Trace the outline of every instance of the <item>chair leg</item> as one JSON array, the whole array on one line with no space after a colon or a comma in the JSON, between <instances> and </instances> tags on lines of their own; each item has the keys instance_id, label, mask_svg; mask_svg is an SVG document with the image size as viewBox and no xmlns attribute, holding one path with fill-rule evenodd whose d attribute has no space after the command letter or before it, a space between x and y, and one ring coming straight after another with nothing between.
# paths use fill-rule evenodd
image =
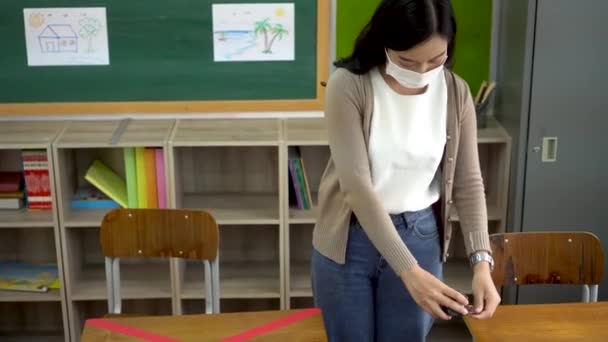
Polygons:
<instances>
[{"instance_id":1,"label":"chair leg","mask_svg":"<svg viewBox=\"0 0 608 342\"><path fill-rule=\"evenodd\" d=\"M113 276L114 275L112 266L113 262L113 258L105 257L106 286L107 296L108 313L113 313L114 307L114 292L113 283L114 285Z\"/></svg>"},{"instance_id":2,"label":"chair leg","mask_svg":"<svg viewBox=\"0 0 608 342\"><path fill-rule=\"evenodd\" d=\"M220 313L220 291L219 270L219 251L215 260L211 262L211 266L213 286L213 313Z\"/></svg>"},{"instance_id":3,"label":"chair leg","mask_svg":"<svg viewBox=\"0 0 608 342\"><path fill-rule=\"evenodd\" d=\"M121 305L120 278L120 258L115 258L105 257L106 280L108 303L108 312L111 314L121 314Z\"/></svg>"},{"instance_id":4,"label":"chair leg","mask_svg":"<svg viewBox=\"0 0 608 342\"><path fill-rule=\"evenodd\" d=\"M212 272L212 267L209 261L204 261L204 275L205 297L205 314L209 314L213 313L213 300L214 300Z\"/></svg>"},{"instance_id":5,"label":"chair leg","mask_svg":"<svg viewBox=\"0 0 608 342\"><path fill-rule=\"evenodd\" d=\"M590 286L590 302L597 302L598 298L598 291L599 285L595 284Z\"/></svg>"},{"instance_id":6,"label":"chair leg","mask_svg":"<svg viewBox=\"0 0 608 342\"><path fill-rule=\"evenodd\" d=\"M588 303L590 298L590 290L589 286L585 284L583 287L582 302Z\"/></svg>"}]
</instances>

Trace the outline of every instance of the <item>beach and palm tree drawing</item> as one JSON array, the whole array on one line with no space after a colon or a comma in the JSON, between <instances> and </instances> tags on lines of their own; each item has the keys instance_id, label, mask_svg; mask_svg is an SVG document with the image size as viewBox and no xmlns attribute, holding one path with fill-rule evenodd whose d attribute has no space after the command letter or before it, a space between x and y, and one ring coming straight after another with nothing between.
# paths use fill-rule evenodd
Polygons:
<instances>
[{"instance_id":1,"label":"beach and palm tree drawing","mask_svg":"<svg viewBox=\"0 0 608 342\"><path fill-rule=\"evenodd\" d=\"M213 4L214 60L219 61L247 61L294 60L294 19L293 4L282 3L280 4L253 4L249 5L219 4Z\"/></svg>"},{"instance_id":2,"label":"beach and palm tree drawing","mask_svg":"<svg viewBox=\"0 0 608 342\"><path fill-rule=\"evenodd\" d=\"M255 23L254 31L256 36L260 36L263 35L264 39L264 48L262 53L268 54L272 54L272 46L276 38L277 39L282 40L289 32L284 28L282 24L277 24L273 25L268 17L263 20ZM269 41L269 36L271 37Z\"/></svg>"}]
</instances>

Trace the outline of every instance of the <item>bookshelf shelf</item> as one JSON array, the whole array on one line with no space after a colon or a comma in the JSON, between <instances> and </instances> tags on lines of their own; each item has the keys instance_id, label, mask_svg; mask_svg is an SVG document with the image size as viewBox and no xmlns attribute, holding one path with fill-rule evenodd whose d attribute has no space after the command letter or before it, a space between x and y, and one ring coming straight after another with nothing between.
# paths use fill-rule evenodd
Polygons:
<instances>
[{"instance_id":1,"label":"bookshelf shelf","mask_svg":"<svg viewBox=\"0 0 608 342\"><path fill-rule=\"evenodd\" d=\"M78 209L66 208L64 216L64 227L69 228L99 228L101 224L102 220L105 215L110 209Z\"/></svg>"},{"instance_id":2,"label":"bookshelf shelf","mask_svg":"<svg viewBox=\"0 0 608 342\"><path fill-rule=\"evenodd\" d=\"M169 264L140 264L132 265L121 262L121 294L124 300L130 299L171 298L170 277ZM80 278L74 280L71 298L74 301L107 300L105 272L104 265L84 265Z\"/></svg>"},{"instance_id":3,"label":"bookshelf shelf","mask_svg":"<svg viewBox=\"0 0 608 342\"><path fill-rule=\"evenodd\" d=\"M0 291L0 302L62 302L61 294L59 290L52 289L47 292L42 293L30 292L6 291Z\"/></svg>"},{"instance_id":4,"label":"bookshelf shelf","mask_svg":"<svg viewBox=\"0 0 608 342\"><path fill-rule=\"evenodd\" d=\"M203 146L216 146L220 147L237 146L278 146L281 134L281 124L279 120L256 119L230 120L220 120L211 119L207 120L178 120L175 126L174 134L170 140L171 145L175 147L184 146L190 147Z\"/></svg>"},{"instance_id":5,"label":"bookshelf shelf","mask_svg":"<svg viewBox=\"0 0 608 342\"><path fill-rule=\"evenodd\" d=\"M280 298L280 275L278 263L268 262L234 262L220 265L220 297L223 299L231 299ZM196 265L190 265L183 285L181 299L204 299L203 265L199 263L198 267L193 267Z\"/></svg>"},{"instance_id":6,"label":"bookshelf shelf","mask_svg":"<svg viewBox=\"0 0 608 342\"><path fill-rule=\"evenodd\" d=\"M0 228L55 228L54 215L54 210L32 210L25 208L17 210L0 210Z\"/></svg>"},{"instance_id":7,"label":"bookshelf shelf","mask_svg":"<svg viewBox=\"0 0 608 342\"><path fill-rule=\"evenodd\" d=\"M234 193L218 193L212 194L192 193L184 194L182 207L191 209L195 208L208 210L215 218L219 225L230 225L249 224L254 225L279 224L280 220L277 194Z\"/></svg>"}]
</instances>

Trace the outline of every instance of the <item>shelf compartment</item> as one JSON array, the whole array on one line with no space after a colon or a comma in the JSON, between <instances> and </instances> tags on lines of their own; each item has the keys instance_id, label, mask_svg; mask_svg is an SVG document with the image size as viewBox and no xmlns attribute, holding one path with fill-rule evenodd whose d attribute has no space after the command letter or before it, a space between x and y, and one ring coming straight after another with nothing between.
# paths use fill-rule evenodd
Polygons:
<instances>
[{"instance_id":1,"label":"shelf compartment","mask_svg":"<svg viewBox=\"0 0 608 342\"><path fill-rule=\"evenodd\" d=\"M289 283L289 297L312 297L311 280L311 262L313 224L299 225L293 224L289 226L289 274L290 278Z\"/></svg>"},{"instance_id":2,"label":"shelf compartment","mask_svg":"<svg viewBox=\"0 0 608 342\"><path fill-rule=\"evenodd\" d=\"M65 265L67 281L69 285L68 298L73 301L105 300L107 298L105 266L99 239L99 228L95 229L72 229L66 232L67 257ZM170 259L145 258L122 258L120 262L121 294L123 299L168 298L172 297L171 282Z\"/></svg>"},{"instance_id":3,"label":"shelf compartment","mask_svg":"<svg viewBox=\"0 0 608 342\"><path fill-rule=\"evenodd\" d=\"M0 341L44 341L63 340L63 322L62 307L60 302L27 302L23 303L9 302L0 302Z\"/></svg>"},{"instance_id":4,"label":"shelf compartment","mask_svg":"<svg viewBox=\"0 0 608 342\"><path fill-rule=\"evenodd\" d=\"M220 279L220 297L228 299L247 298L280 298L281 294L279 230L279 225L251 225L247 226L220 226L220 263L219 267ZM185 266L180 273L182 276L181 299L201 299L205 297L204 284L204 268L202 262L196 261L181 262Z\"/></svg>"},{"instance_id":5,"label":"shelf compartment","mask_svg":"<svg viewBox=\"0 0 608 342\"><path fill-rule=\"evenodd\" d=\"M57 264L57 252L53 229L45 228L31 228L27 229L17 228L8 228L4 229L0 229L0 262L20 262L32 264ZM14 291L6 291L2 290L0 293L0 302L57 302L61 301L60 290L51 290L45 293Z\"/></svg>"},{"instance_id":6,"label":"shelf compartment","mask_svg":"<svg viewBox=\"0 0 608 342\"><path fill-rule=\"evenodd\" d=\"M47 210L29 209L24 204L24 208L14 210L4 209L0 209L0 228L19 228L42 227L55 227L54 210L50 209ZM0 171L23 172L22 149L2 149L2 145L0 142ZM52 161L48 153L49 167ZM53 175L52 170L50 170L50 176ZM45 146L44 150L50 151ZM54 191L53 185L50 191Z\"/></svg>"},{"instance_id":7,"label":"shelf compartment","mask_svg":"<svg viewBox=\"0 0 608 342\"><path fill-rule=\"evenodd\" d=\"M176 208L206 209L215 217L219 224L227 225L246 224L264 225L269 224L280 224L280 208L278 184L278 148L264 146L240 147L179 147L172 150L173 155L175 186L175 204Z\"/></svg>"},{"instance_id":8,"label":"shelf compartment","mask_svg":"<svg viewBox=\"0 0 608 342\"><path fill-rule=\"evenodd\" d=\"M330 152L328 146L308 145L299 146L300 154L302 159L311 194L313 207L309 210L298 209L295 204L295 199L290 198L290 204L288 222L292 224L315 224L318 214L318 191L322 176L330 156ZM285 172L289 172L288 166L285 166ZM288 173L288 182L291 182L291 177Z\"/></svg>"}]
</instances>

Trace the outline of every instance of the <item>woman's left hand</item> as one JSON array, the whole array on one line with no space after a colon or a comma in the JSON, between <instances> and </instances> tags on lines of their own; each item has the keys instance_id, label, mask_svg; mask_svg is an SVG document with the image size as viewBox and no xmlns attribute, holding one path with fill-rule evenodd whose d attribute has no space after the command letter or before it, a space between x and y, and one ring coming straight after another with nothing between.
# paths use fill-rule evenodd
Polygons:
<instances>
[{"instance_id":1,"label":"woman's left hand","mask_svg":"<svg viewBox=\"0 0 608 342\"><path fill-rule=\"evenodd\" d=\"M474 298L474 310L470 317L478 319L488 319L492 317L498 305L500 304L501 300L492 278L489 264L485 262L481 262L474 267L474 276L472 282L472 286Z\"/></svg>"}]
</instances>

